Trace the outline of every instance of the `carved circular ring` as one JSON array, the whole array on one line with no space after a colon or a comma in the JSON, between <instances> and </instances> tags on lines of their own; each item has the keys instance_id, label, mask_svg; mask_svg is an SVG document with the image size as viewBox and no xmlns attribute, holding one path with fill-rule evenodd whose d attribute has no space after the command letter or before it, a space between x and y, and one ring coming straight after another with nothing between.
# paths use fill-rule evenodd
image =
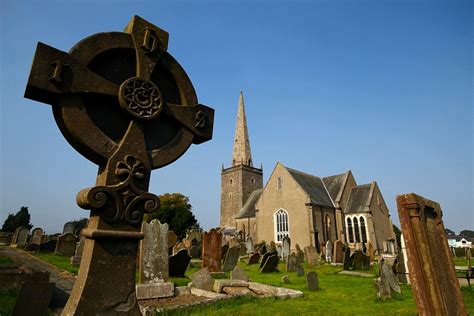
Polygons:
<instances>
[{"instance_id":1,"label":"carved circular ring","mask_svg":"<svg viewBox=\"0 0 474 316\"><path fill-rule=\"evenodd\" d=\"M119 90L119 99L120 105L125 111L138 118L143 119L153 119L163 110L163 100L161 92L156 85L152 82L139 77L132 77L122 83Z\"/></svg>"}]
</instances>

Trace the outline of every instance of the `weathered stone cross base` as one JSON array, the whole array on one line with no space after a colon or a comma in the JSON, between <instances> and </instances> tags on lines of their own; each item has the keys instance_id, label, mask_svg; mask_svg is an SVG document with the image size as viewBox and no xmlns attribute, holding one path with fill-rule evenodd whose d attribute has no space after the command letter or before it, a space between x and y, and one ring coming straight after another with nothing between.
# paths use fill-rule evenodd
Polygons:
<instances>
[{"instance_id":1,"label":"weathered stone cross base","mask_svg":"<svg viewBox=\"0 0 474 316\"><path fill-rule=\"evenodd\" d=\"M70 297L63 311L63 315L93 315L112 314L141 315L135 293L135 282L136 260L140 233L128 232L131 236L127 238L121 237L119 242L111 236L94 236L92 231L86 230L85 234L87 238L84 246L84 252L77 280Z\"/></svg>"}]
</instances>

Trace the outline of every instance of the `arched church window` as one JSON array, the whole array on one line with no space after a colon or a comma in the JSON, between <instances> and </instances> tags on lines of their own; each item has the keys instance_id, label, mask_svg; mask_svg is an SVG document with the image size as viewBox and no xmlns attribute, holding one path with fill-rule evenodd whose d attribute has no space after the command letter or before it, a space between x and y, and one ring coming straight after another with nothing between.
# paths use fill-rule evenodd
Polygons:
<instances>
[{"instance_id":1,"label":"arched church window","mask_svg":"<svg viewBox=\"0 0 474 316\"><path fill-rule=\"evenodd\" d=\"M280 209L275 215L275 222L276 240L277 242L281 242L285 236L289 236L289 230L288 213L284 210Z\"/></svg>"},{"instance_id":2,"label":"arched church window","mask_svg":"<svg viewBox=\"0 0 474 316\"><path fill-rule=\"evenodd\" d=\"M359 242L361 241L360 238L359 223L357 217L355 217L353 218L354 224L354 232L355 242Z\"/></svg>"},{"instance_id":3,"label":"arched church window","mask_svg":"<svg viewBox=\"0 0 474 316\"><path fill-rule=\"evenodd\" d=\"M279 191L282 187L282 181L280 177L277 179L277 188Z\"/></svg>"},{"instance_id":4,"label":"arched church window","mask_svg":"<svg viewBox=\"0 0 474 316\"><path fill-rule=\"evenodd\" d=\"M367 241L367 234L366 230L365 221L363 216L360 216L359 221L360 221L360 225L361 235L362 242L366 243Z\"/></svg>"},{"instance_id":5,"label":"arched church window","mask_svg":"<svg viewBox=\"0 0 474 316\"><path fill-rule=\"evenodd\" d=\"M348 217L346 221L347 221L347 231L348 241L349 243L353 243L354 241L354 237L352 223L352 219Z\"/></svg>"}]
</instances>

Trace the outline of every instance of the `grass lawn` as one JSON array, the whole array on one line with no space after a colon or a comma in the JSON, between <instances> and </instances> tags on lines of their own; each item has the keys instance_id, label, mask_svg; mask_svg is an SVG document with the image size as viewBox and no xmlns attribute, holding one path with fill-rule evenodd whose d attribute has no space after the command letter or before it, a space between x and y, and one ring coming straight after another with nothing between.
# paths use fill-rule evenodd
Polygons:
<instances>
[{"instance_id":1,"label":"grass lawn","mask_svg":"<svg viewBox=\"0 0 474 316\"><path fill-rule=\"evenodd\" d=\"M53 265L63 270L65 270L76 275L77 275L79 267L72 266L70 263L70 256L66 256L60 255L53 253L38 253L40 252L33 254L40 259Z\"/></svg>"},{"instance_id":2,"label":"grass lawn","mask_svg":"<svg viewBox=\"0 0 474 316\"><path fill-rule=\"evenodd\" d=\"M0 255L0 266L8 266L14 263L14 261L10 258L6 256Z\"/></svg>"},{"instance_id":3,"label":"grass lawn","mask_svg":"<svg viewBox=\"0 0 474 316\"><path fill-rule=\"evenodd\" d=\"M281 272L262 274L258 272L258 265L249 266L239 261L239 266L247 273L252 281L262 283L304 291L304 297L290 300L283 300L271 298L265 299L260 299L249 297L242 297L215 303L211 305L200 307L199 306L167 313L171 315L221 315L225 314L232 315L272 315L329 314L333 315L350 314L364 315L371 314L416 314L417 311L411 288L407 285L401 285L402 293L384 301L377 299L375 289L373 285L373 278L365 278L352 276L338 275L342 268L325 265L314 268L305 267L305 271L317 271L319 280L320 291L312 292L306 290L306 277L299 277L294 273L288 273L291 284L282 284L281 277L286 274L285 263L280 263L279 268ZM37 257L67 271L77 274L77 268L70 265L68 257L51 254L40 254ZM201 269L200 264L192 262L186 272L185 277L170 279L177 286L186 286L190 281L189 276ZM474 286L461 288L468 312L474 315Z\"/></svg>"}]
</instances>

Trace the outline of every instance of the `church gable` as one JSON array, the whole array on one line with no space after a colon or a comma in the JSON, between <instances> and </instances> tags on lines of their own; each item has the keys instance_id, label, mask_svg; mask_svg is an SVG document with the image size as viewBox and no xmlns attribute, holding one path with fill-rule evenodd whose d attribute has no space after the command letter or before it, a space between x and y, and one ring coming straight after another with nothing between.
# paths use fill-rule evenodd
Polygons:
<instances>
[{"instance_id":1,"label":"church gable","mask_svg":"<svg viewBox=\"0 0 474 316\"><path fill-rule=\"evenodd\" d=\"M370 206L370 201L372 189L372 184L365 184L363 185L359 185L352 188L347 206L344 212L345 214L354 213L366 212Z\"/></svg>"}]
</instances>

